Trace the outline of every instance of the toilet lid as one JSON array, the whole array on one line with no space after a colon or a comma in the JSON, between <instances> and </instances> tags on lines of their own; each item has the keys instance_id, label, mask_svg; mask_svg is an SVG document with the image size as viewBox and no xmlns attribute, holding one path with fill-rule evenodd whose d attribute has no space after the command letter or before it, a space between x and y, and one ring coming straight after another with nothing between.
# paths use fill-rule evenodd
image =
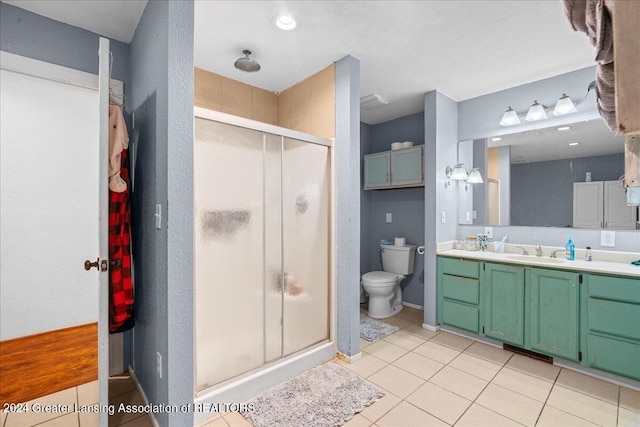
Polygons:
<instances>
[{"instance_id":1,"label":"toilet lid","mask_svg":"<svg viewBox=\"0 0 640 427\"><path fill-rule=\"evenodd\" d=\"M362 280L366 280L372 283L386 282L393 281L397 280L398 275L393 273L382 271L374 271L366 273L362 276Z\"/></svg>"}]
</instances>

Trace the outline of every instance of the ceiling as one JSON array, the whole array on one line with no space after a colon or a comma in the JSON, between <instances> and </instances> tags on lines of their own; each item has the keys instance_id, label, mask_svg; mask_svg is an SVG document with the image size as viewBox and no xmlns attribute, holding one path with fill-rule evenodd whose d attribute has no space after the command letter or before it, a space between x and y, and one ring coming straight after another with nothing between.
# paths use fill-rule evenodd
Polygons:
<instances>
[{"instance_id":1,"label":"ceiling","mask_svg":"<svg viewBox=\"0 0 640 427\"><path fill-rule=\"evenodd\" d=\"M570 130L559 131L557 126L524 132L502 135L500 141L492 141L488 138L488 147L494 147L507 145L511 146L511 163L525 163L595 156L622 153L624 152L624 138L610 131L602 119L597 119L588 121L569 124ZM571 146L567 144L579 141L579 145Z\"/></svg>"},{"instance_id":2,"label":"ceiling","mask_svg":"<svg viewBox=\"0 0 640 427\"><path fill-rule=\"evenodd\" d=\"M361 96L377 93L390 101L389 105L371 110L362 110L361 118L365 123L374 124L422 111L424 93L436 89L457 101L463 100L593 65L595 53L586 36L573 31L564 14L561 1L515 1L215 1L195 0L195 66L274 92L280 92L349 54L359 59L361 64ZM82 0L60 1L3 0L18 7L125 42L130 43L147 0ZM243 73L232 67L244 49L250 49L263 68L259 73ZM278 29L272 21L281 12L293 13L300 22L295 30L286 32Z\"/></svg>"}]
</instances>

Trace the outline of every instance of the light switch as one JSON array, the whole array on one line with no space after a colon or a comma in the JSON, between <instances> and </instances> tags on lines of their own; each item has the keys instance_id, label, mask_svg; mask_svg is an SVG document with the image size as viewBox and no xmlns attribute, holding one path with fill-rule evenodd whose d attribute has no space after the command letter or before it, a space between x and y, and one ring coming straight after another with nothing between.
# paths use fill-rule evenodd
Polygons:
<instances>
[{"instance_id":1,"label":"light switch","mask_svg":"<svg viewBox=\"0 0 640 427\"><path fill-rule=\"evenodd\" d=\"M492 227L485 227L484 230L484 234L486 234L488 239L493 239L493 231Z\"/></svg>"},{"instance_id":2,"label":"light switch","mask_svg":"<svg viewBox=\"0 0 640 427\"><path fill-rule=\"evenodd\" d=\"M392 221L392 213L386 213L386 223L391 223Z\"/></svg>"},{"instance_id":3,"label":"light switch","mask_svg":"<svg viewBox=\"0 0 640 427\"><path fill-rule=\"evenodd\" d=\"M447 212L443 211L441 213L441 223L444 224L446 223L446 213Z\"/></svg>"},{"instance_id":4,"label":"light switch","mask_svg":"<svg viewBox=\"0 0 640 427\"><path fill-rule=\"evenodd\" d=\"M466 214L466 221L467 223L471 223L471 212L467 211Z\"/></svg>"},{"instance_id":5,"label":"light switch","mask_svg":"<svg viewBox=\"0 0 640 427\"><path fill-rule=\"evenodd\" d=\"M160 230L162 225L162 209L161 204L156 204L155 215L155 226L157 230Z\"/></svg>"}]
</instances>

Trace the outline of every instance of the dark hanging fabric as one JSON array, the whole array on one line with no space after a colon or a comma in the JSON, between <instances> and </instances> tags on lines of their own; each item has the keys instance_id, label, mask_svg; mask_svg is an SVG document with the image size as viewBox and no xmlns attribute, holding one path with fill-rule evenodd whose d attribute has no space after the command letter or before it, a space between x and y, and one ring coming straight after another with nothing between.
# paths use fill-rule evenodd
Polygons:
<instances>
[{"instance_id":1,"label":"dark hanging fabric","mask_svg":"<svg viewBox=\"0 0 640 427\"><path fill-rule=\"evenodd\" d=\"M134 297L131 270L131 260L130 239L131 235L130 224L131 218L128 185L126 190L122 192L109 191L110 196L109 205L109 251L110 267L109 271L110 293L109 320L109 333L115 333L121 332L131 329L134 325ZM129 182L127 150L122 150L120 176L125 182Z\"/></svg>"}]
</instances>

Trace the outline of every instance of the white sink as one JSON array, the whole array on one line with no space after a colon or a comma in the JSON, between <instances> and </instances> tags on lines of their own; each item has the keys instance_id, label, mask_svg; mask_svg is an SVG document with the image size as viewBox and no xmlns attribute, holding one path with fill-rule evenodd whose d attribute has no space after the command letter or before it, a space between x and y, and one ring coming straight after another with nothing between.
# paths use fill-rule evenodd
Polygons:
<instances>
[{"instance_id":1,"label":"white sink","mask_svg":"<svg viewBox=\"0 0 640 427\"><path fill-rule=\"evenodd\" d=\"M557 258L543 257L532 256L522 255L507 255L506 258L529 263L533 263L544 264L548 263L557 264L565 263L566 261L562 259Z\"/></svg>"}]
</instances>

